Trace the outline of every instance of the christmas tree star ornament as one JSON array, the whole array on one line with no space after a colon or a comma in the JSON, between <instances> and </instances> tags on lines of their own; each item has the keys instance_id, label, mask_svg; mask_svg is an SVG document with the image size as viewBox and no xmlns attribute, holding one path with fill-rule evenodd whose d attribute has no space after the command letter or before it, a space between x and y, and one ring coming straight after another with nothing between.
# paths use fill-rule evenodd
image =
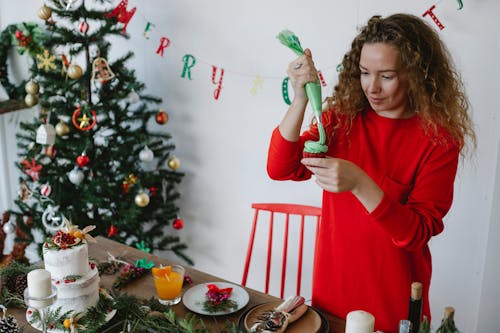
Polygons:
<instances>
[{"instance_id":1,"label":"christmas tree star ornament","mask_svg":"<svg viewBox=\"0 0 500 333\"><path fill-rule=\"evenodd\" d=\"M87 131L91 129L96 125L97 121L97 116L94 110L92 110L87 107L78 106L75 110L72 117L72 121L74 126L79 129L83 131Z\"/></svg>"}]
</instances>

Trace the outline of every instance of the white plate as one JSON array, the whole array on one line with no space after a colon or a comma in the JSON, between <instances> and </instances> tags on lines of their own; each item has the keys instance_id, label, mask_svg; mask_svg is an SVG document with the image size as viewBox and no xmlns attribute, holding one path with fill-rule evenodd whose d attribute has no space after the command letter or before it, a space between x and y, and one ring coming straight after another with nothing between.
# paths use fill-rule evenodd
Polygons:
<instances>
[{"instance_id":1,"label":"white plate","mask_svg":"<svg viewBox=\"0 0 500 333\"><path fill-rule=\"evenodd\" d=\"M249 295L245 289L237 285L224 282L206 282L208 283L199 284L192 287L185 292L183 296L183 303L188 309L196 313L204 315L225 315L233 313L243 308L249 301ZM233 288L229 299L237 303L237 308L225 311L209 312L203 309L203 304L206 299L206 293L208 290L207 284L214 284L220 288Z\"/></svg>"}]
</instances>

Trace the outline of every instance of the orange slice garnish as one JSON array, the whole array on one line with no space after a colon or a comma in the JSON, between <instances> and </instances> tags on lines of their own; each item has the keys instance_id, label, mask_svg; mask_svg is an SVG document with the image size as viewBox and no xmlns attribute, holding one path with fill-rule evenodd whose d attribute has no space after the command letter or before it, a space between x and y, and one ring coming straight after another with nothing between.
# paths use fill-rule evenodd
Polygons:
<instances>
[{"instance_id":1,"label":"orange slice garnish","mask_svg":"<svg viewBox=\"0 0 500 333\"><path fill-rule=\"evenodd\" d=\"M151 269L152 273L153 276L161 278L168 278L171 272L172 268L171 266L167 266L163 267L154 267Z\"/></svg>"}]
</instances>

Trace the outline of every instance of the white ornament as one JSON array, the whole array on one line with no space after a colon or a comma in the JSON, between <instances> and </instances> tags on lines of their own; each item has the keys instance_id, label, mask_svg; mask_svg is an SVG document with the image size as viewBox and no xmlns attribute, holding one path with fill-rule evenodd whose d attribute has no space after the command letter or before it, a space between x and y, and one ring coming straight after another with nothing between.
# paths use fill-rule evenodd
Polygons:
<instances>
[{"instance_id":1,"label":"white ornament","mask_svg":"<svg viewBox=\"0 0 500 333\"><path fill-rule=\"evenodd\" d=\"M140 160L144 162L151 162L154 158L154 154L152 150L147 146L146 146L140 151L139 156Z\"/></svg>"},{"instance_id":2,"label":"white ornament","mask_svg":"<svg viewBox=\"0 0 500 333\"><path fill-rule=\"evenodd\" d=\"M52 188L51 188L50 184L46 183L47 184L43 184L40 189L40 194L43 196L48 197L51 193Z\"/></svg>"},{"instance_id":3,"label":"white ornament","mask_svg":"<svg viewBox=\"0 0 500 333\"><path fill-rule=\"evenodd\" d=\"M64 9L73 11L74 10L81 6L82 2L82 0L59 0L59 2Z\"/></svg>"},{"instance_id":4,"label":"white ornament","mask_svg":"<svg viewBox=\"0 0 500 333\"><path fill-rule=\"evenodd\" d=\"M83 181L84 177L84 175L82 171L81 171L76 167L68 173L68 177L71 183L78 185Z\"/></svg>"},{"instance_id":5,"label":"white ornament","mask_svg":"<svg viewBox=\"0 0 500 333\"><path fill-rule=\"evenodd\" d=\"M59 206L56 206L48 205L42 215L42 223L48 232L56 232L61 229L64 225L65 221L64 215L62 213L58 212Z\"/></svg>"},{"instance_id":6,"label":"white ornament","mask_svg":"<svg viewBox=\"0 0 500 333\"><path fill-rule=\"evenodd\" d=\"M132 90L127 96L127 99L130 104L133 104L139 102L140 98L140 96L134 91L136 90Z\"/></svg>"},{"instance_id":7,"label":"white ornament","mask_svg":"<svg viewBox=\"0 0 500 333\"><path fill-rule=\"evenodd\" d=\"M3 225L3 230L6 234L10 234L14 233L16 228L15 227L14 222L13 224L10 220Z\"/></svg>"},{"instance_id":8,"label":"white ornament","mask_svg":"<svg viewBox=\"0 0 500 333\"><path fill-rule=\"evenodd\" d=\"M53 145L55 142L55 138L56 134L54 126L50 124L41 124L37 130L36 135L36 143L42 144L45 145Z\"/></svg>"}]
</instances>

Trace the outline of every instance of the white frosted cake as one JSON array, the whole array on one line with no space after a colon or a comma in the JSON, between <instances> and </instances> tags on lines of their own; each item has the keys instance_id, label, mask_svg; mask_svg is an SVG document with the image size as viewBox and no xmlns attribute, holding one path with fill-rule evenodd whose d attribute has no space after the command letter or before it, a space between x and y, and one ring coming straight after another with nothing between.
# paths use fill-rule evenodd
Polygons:
<instances>
[{"instance_id":1,"label":"white frosted cake","mask_svg":"<svg viewBox=\"0 0 500 333\"><path fill-rule=\"evenodd\" d=\"M57 288L57 301L50 307L53 309L61 308L62 313L69 311L77 313L84 312L89 308L97 305L99 298L99 285L100 279L97 267L94 263L89 262L87 240L93 240L93 238L86 233L94 228L88 227L81 231L67 222L65 230L61 230L56 233L53 238L46 241L43 246L43 257L45 268L51 273L52 283Z\"/></svg>"}]
</instances>

